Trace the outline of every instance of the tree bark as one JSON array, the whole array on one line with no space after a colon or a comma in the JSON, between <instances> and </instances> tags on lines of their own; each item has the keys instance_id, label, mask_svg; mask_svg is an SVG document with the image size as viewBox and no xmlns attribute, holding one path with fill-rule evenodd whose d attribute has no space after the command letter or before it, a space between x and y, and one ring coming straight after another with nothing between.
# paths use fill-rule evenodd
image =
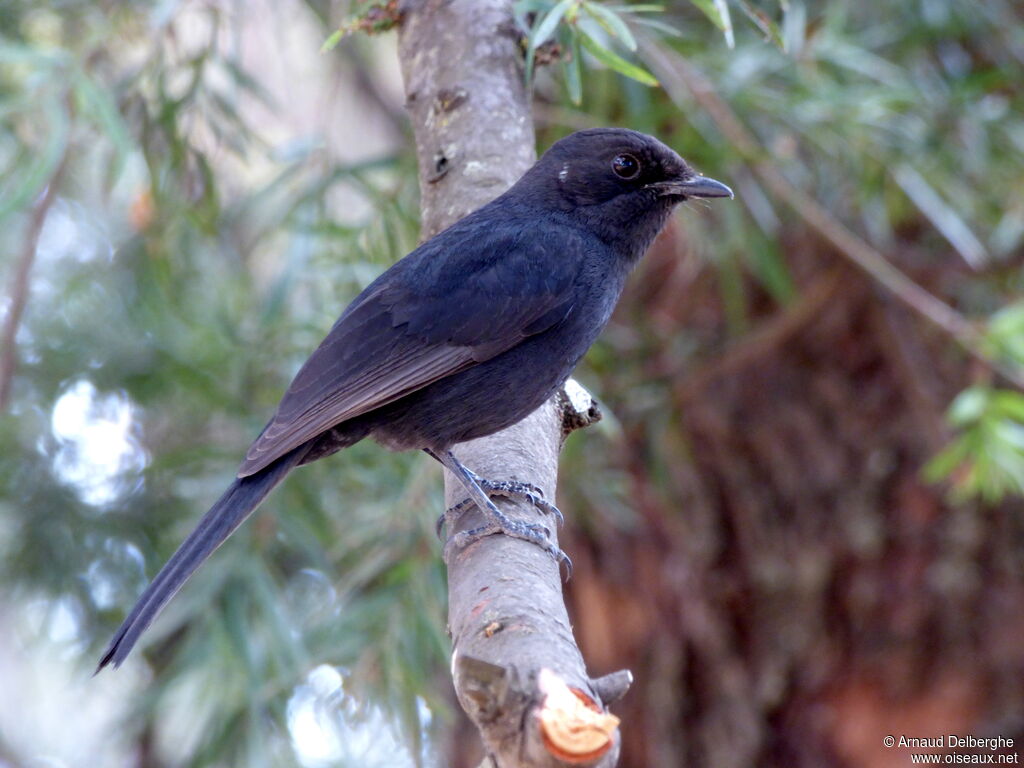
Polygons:
<instances>
[{"instance_id":1,"label":"tree bark","mask_svg":"<svg viewBox=\"0 0 1024 768\"><path fill-rule=\"evenodd\" d=\"M515 25L509 0L423 0L401 4L399 51L419 160L423 237L430 237L507 189L535 161L534 133L521 65L520 35ZM572 633L564 602L559 567L546 551L523 541L495 534L449 555L449 628L453 641L453 678L458 699L479 730L490 761L501 768L565 765L545 738L538 717L545 707L541 670L545 668L586 697L601 711L628 687L628 673L591 681ZM546 498L554 499L559 450L566 433L600 418L595 406L577 385L570 396L564 391L518 424L498 434L458 446L455 454L471 469L489 479L526 481L541 488ZM547 524L557 545L556 525L531 506L498 500L504 511L519 519ZM618 730L613 728L604 751L577 765L613 766L619 751ZM446 473L446 504L452 505L466 498L461 484ZM450 535L482 523L476 509L463 515Z\"/></svg>"}]
</instances>

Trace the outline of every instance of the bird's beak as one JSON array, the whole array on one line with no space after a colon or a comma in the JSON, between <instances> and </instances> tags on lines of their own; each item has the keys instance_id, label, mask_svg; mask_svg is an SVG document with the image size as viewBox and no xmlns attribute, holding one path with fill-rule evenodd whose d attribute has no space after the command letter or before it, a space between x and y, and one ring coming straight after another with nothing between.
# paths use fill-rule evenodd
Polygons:
<instances>
[{"instance_id":1,"label":"bird's beak","mask_svg":"<svg viewBox=\"0 0 1024 768\"><path fill-rule=\"evenodd\" d=\"M685 197L714 198L724 197L735 198L732 190L724 184L713 179L698 175L691 175L680 179L654 183L649 186L658 190L659 195L677 195Z\"/></svg>"}]
</instances>

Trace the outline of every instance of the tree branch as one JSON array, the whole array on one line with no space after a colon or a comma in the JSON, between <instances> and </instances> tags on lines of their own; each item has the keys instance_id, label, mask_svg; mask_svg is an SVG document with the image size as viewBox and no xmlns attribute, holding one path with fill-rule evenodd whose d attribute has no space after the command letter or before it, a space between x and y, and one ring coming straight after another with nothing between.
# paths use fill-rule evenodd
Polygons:
<instances>
[{"instance_id":1,"label":"tree branch","mask_svg":"<svg viewBox=\"0 0 1024 768\"><path fill-rule=\"evenodd\" d=\"M479 730L490 759L498 768L546 767L570 764L611 767L617 759L619 741L616 720L605 713L608 700L625 692L629 673L591 681L571 632L557 563L538 546L497 534L483 539L449 557L449 626L453 641L453 678L458 699ZM535 160L533 128L521 68L520 38L513 21L510 0L412 0L401 5L399 52L418 153L424 238L430 237L508 188ZM554 498L559 450L566 433L600 418L589 396L568 385L570 394L563 392L514 427L492 436L457 446L456 454L469 468L489 478L526 481L540 487L548 499ZM534 507L498 500L504 511L526 521L548 523ZM446 474L446 500L450 506L466 497L460 483ZM462 515L456 530L478 526L483 520L476 511Z\"/></svg>"},{"instance_id":2,"label":"tree branch","mask_svg":"<svg viewBox=\"0 0 1024 768\"><path fill-rule=\"evenodd\" d=\"M16 336L27 302L31 269L34 262L42 229L57 192L68 158L66 152L56 167L43 193L32 209L22 248L11 279L8 308L0 338L0 413L6 410L11 397L14 376L17 366Z\"/></svg>"},{"instance_id":3,"label":"tree branch","mask_svg":"<svg viewBox=\"0 0 1024 768\"><path fill-rule=\"evenodd\" d=\"M729 347L718 357L684 378L674 387L675 396L682 402L691 402L703 393L709 385L726 376L733 376L746 367L775 351L803 328L834 300L838 292L844 285L844 272L848 272L849 268L835 267L808 287L795 304L769 319L739 342Z\"/></svg>"}]
</instances>

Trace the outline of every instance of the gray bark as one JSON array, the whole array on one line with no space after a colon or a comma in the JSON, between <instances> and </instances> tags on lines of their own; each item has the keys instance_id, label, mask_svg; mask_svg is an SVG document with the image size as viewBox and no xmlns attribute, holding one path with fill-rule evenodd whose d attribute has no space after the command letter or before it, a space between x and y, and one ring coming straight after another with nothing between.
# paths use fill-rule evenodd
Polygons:
<instances>
[{"instance_id":1,"label":"gray bark","mask_svg":"<svg viewBox=\"0 0 1024 768\"><path fill-rule=\"evenodd\" d=\"M510 0L422 0L402 3L399 51L418 154L424 238L428 238L507 189L535 161L534 134L521 66L520 36L514 25ZM562 594L562 580L556 562L538 546L496 534L458 551L449 551L449 627L453 641L453 677L458 700L478 728L490 760L500 768L564 765L545 749L534 713L542 697L536 686L539 670L548 668L601 704L620 696L628 685L628 674L592 681L573 637ZM559 450L566 433L600 418L591 400L566 397L564 392L518 424L498 434L457 446L455 453L466 466L489 479L526 481L541 488L546 498L554 500ZM548 525L557 544L555 525L531 506L497 500L503 511L517 518ZM459 482L446 474L446 504L456 504L466 496ZM483 520L475 509L460 518L456 531L478 526ZM618 758L618 737L614 748L590 765L613 766Z\"/></svg>"}]
</instances>

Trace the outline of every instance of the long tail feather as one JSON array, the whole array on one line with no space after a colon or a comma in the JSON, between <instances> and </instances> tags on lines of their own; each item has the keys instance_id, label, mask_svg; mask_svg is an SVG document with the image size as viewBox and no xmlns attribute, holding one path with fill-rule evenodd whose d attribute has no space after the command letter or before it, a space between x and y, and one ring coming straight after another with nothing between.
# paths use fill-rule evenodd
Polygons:
<instances>
[{"instance_id":1,"label":"long tail feather","mask_svg":"<svg viewBox=\"0 0 1024 768\"><path fill-rule=\"evenodd\" d=\"M301 446L254 475L235 480L199 523L149 585L115 635L99 663L96 673L111 663L116 668L123 662L141 635L167 603L191 575L256 508L269 493L302 459L308 451L308 446Z\"/></svg>"}]
</instances>

